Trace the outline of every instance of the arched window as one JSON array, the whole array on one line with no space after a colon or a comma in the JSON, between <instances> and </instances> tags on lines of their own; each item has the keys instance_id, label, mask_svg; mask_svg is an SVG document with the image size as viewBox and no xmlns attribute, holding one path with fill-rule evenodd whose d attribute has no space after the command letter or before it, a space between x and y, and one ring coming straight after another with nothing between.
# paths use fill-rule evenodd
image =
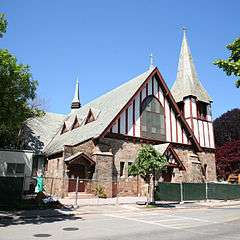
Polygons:
<instances>
[{"instance_id":1,"label":"arched window","mask_svg":"<svg viewBox=\"0 0 240 240\"><path fill-rule=\"evenodd\" d=\"M164 119L164 109L158 100L152 95L150 95L143 100L141 107L141 135L144 139L145 138L164 141L166 140L166 135Z\"/></svg>"}]
</instances>

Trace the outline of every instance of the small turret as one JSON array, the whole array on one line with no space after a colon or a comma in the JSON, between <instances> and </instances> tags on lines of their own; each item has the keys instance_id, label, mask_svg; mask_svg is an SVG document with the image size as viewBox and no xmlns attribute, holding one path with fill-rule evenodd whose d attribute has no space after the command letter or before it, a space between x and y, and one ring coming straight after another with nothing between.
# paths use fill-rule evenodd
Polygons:
<instances>
[{"instance_id":1,"label":"small turret","mask_svg":"<svg viewBox=\"0 0 240 240\"><path fill-rule=\"evenodd\" d=\"M77 78L75 90L75 94L73 99L72 101L71 108L72 110L77 109L79 109L81 106L79 95L79 83Z\"/></svg>"}]
</instances>

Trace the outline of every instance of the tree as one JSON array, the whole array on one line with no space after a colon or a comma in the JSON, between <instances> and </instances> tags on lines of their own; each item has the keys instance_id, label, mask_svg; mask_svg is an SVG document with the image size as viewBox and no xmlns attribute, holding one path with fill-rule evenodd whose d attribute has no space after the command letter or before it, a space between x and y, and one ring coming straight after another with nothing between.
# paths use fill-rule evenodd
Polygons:
<instances>
[{"instance_id":1,"label":"tree","mask_svg":"<svg viewBox=\"0 0 240 240\"><path fill-rule=\"evenodd\" d=\"M151 192L151 194L153 199L153 194L152 194L154 189L152 187L152 192L151 189L151 184L153 181L153 186L155 186L155 181L156 175L160 173L161 171L165 169L168 163L165 157L160 154L155 150L153 146L149 145L143 145L143 147L139 150L136 161L130 166L128 171L129 175L136 176L141 176L148 185L148 199L147 203L151 202L150 201L149 197Z\"/></svg>"},{"instance_id":2,"label":"tree","mask_svg":"<svg viewBox=\"0 0 240 240\"><path fill-rule=\"evenodd\" d=\"M32 75L30 72L30 68L28 65L18 64L16 57L12 55L9 51L5 49L1 49L0 52L0 119L0 148L15 147L17 142L18 133L20 129L22 124L27 118L41 115L43 113L37 108L32 108L28 103L35 98L36 94L36 89L38 84L36 80L33 80ZM4 20L4 15L0 14L0 31L3 32L6 30L6 20Z\"/></svg>"},{"instance_id":3,"label":"tree","mask_svg":"<svg viewBox=\"0 0 240 240\"><path fill-rule=\"evenodd\" d=\"M230 174L234 173L236 174L240 174L240 139L230 142L229 142L221 146L216 149L216 158L217 174L218 178L226 180Z\"/></svg>"},{"instance_id":4,"label":"tree","mask_svg":"<svg viewBox=\"0 0 240 240\"><path fill-rule=\"evenodd\" d=\"M6 32L7 26L7 21L5 17L5 15L0 13L0 38L4 36L2 35Z\"/></svg>"},{"instance_id":5,"label":"tree","mask_svg":"<svg viewBox=\"0 0 240 240\"><path fill-rule=\"evenodd\" d=\"M215 139L216 146L218 147L224 145L225 143L240 139L240 110L239 108L235 108L230 111L228 111L220 116L220 117L215 119L213 123Z\"/></svg>"},{"instance_id":6,"label":"tree","mask_svg":"<svg viewBox=\"0 0 240 240\"><path fill-rule=\"evenodd\" d=\"M215 61L214 64L223 69L228 76L233 75L234 75L237 77L239 77L239 79L237 79L235 83L238 88L240 87L240 38L238 38L230 44L226 46L227 49L231 51L231 53L230 57L226 60L224 60L220 59Z\"/></svg>"},{"instance_id":7,"label":"tree","mask_svg":"<svg viewBox=\"0 0 240 240\"><path fill-rule=\"evenodd\" d=\"M214 120L213 124L216 147L216 160L217 174L218 178L224 179L226 180L230 173L236 173L236 171L240 166L240 126L240 109L236 108L223 114L218 118Z\"/></svg>"}]
</instances>

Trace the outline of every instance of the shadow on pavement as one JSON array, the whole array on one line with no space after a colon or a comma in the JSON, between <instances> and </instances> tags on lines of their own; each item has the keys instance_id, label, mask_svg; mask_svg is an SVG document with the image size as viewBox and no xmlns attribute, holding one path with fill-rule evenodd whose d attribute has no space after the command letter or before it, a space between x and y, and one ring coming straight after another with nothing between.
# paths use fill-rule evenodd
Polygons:
<instances>
[{"instance_id":1,"label":"shadow on pavement","mask_svg":"<svg viewBox=\"0 0 240 240\"><path fill-rule=\"evenodd\" d=\"M160 204L156 203L155 204L156 207L165 208L176 208L176 204L170 203L158 203Z\"/></svg>"},{"instance_id":2,"label":"shadow on pavement","mask_svg":"<svg viewBox=\"0 0 240 240\"><path fill-rule=\"evenodd\" d=\"M35 211L31 211L11 212L7 212L1 213L0 211L0 228L12 225L27 224L36 224L49 223L62 221L71 220L84 220L84 219L75 215L70 213L65 213L67 214L58 211L54 209L50 210L46 210L48 211L43 210Z\"/></svg>"}]
</instances>

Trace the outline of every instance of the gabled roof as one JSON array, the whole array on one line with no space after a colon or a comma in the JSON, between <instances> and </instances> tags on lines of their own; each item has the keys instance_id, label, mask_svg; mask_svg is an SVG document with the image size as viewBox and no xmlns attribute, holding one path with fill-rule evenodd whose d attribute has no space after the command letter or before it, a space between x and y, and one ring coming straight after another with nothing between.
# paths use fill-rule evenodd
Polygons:
<instances>
[{"instance_id":1,"label":"gabled roof","mask_svg":"<svg viewBox=\"0 0 240 240\"><path fill-rule=\"evenodd\" d=\"M185 30L184 33L181 49L178 66L177 78L172 87L171 92L176 102L184 101L183 100L183 98L188 96L192 96L196 97L199 101L204 101L202 102L210 103L212 100L205 89L204 88L198 78L191 54L190 49L188 45Z\"/></svg>"},{"instance_id":2,"label":"gabled roof","mask_svg":"<svg viewBox=\"0 0 240 240\"><path fill-rule=\"evenodd\" d=\"M65 162L70 163L74 161L76 159L80 157L82 157L88 160L91 164L91 165L95 164L95 161L94 161L85 154L86 153L80 152L78 152L74 154L69 157L64 159Z\"/></svg>"},{"instance_id":3,"label":"gabled roof","mask_svg":"<svg viewBox=\"0 0 240 240\"><path fill-rule=\"evenodd\" d=\"M56 135L44 150L45 155L51 155L58 152L62 151L64 145L75 145L90 139L94 138L98 138L102 133L108 126L109 124L122 109L140 87L155 69L151 69L138 76L134 78L122 85L105 94L80 108L74 113L83 118L87 117L90 109L95 113L93 114L98 116L96 120L81 126L80 127L67 132L63 134L59 131Z\"/></svg>"},{"instance_id":4,"label":"gabled roof","mask_svg":"<svg viewBox=\"0 0 240 240\"><path fill-rule=\"evenodd\" d=\"M182 170L186 170L182 162L179 157L176 153L174 149L172 147L170 143L163 143L165 144L160 144L152 146L155 148L156 152L157 151L162 155L166 154L167 150L170 151L173 156L179 165L179 168Z\"/></svg>"},{"instance_id":5,"label":"gabled roof","mask_svg":"<svg viewBox=\"0 0 240 240\"><path fill-rule=\"evenodd\" d=\"M76 145L90 139L95 139L104 136L107 132L109 128L114 121L121 112L133 98L138 91L147 80L154 76L160 81L167 98L178 116L180 118L188 136L196 147L198 151L201 151L201 148L194 136L194 134L181 114L171 94L158 69L157 68L151 69L125 83L100 97L85 105L81 108L77 110L72 114L78 116L78 119L85 119L91 109L97 117L95 120L86 124L79 125L81 126L65 133L61 134L61 128L58 132L44 149L44 153L47 155L51 155L63 151L64 145ZM70 115L65 119L75 119Z\"/></svg>"},{"instance_id":6,"label":"gabled roof","mask_svg":"<svg viewBox=\"0 0 240 240\"><path fill-rule=\"evenodd\" d=\"M154 150L156 150L162 155L165 153L170 144L171 143L163 143L165 144L160 144L152 146L156 149Z\"/></svg>"},{"instance_id":7,"label":"gabled roof","mask_svg":"<svg viewBox=\"0 0 240 240\"><path fill-rule=\"evenodd\" d=\"M41 152L44 148L50 141L58 131L58 130L62 128L64 119L67 117L64 115L47 112L46 112L44 116L40 117L32 118L29 119L24 123L23 128L21 132L21 139L23 139L24 143L23 143L25 148L33 150L37 152Z\"/></svg>"}]
</instances>

